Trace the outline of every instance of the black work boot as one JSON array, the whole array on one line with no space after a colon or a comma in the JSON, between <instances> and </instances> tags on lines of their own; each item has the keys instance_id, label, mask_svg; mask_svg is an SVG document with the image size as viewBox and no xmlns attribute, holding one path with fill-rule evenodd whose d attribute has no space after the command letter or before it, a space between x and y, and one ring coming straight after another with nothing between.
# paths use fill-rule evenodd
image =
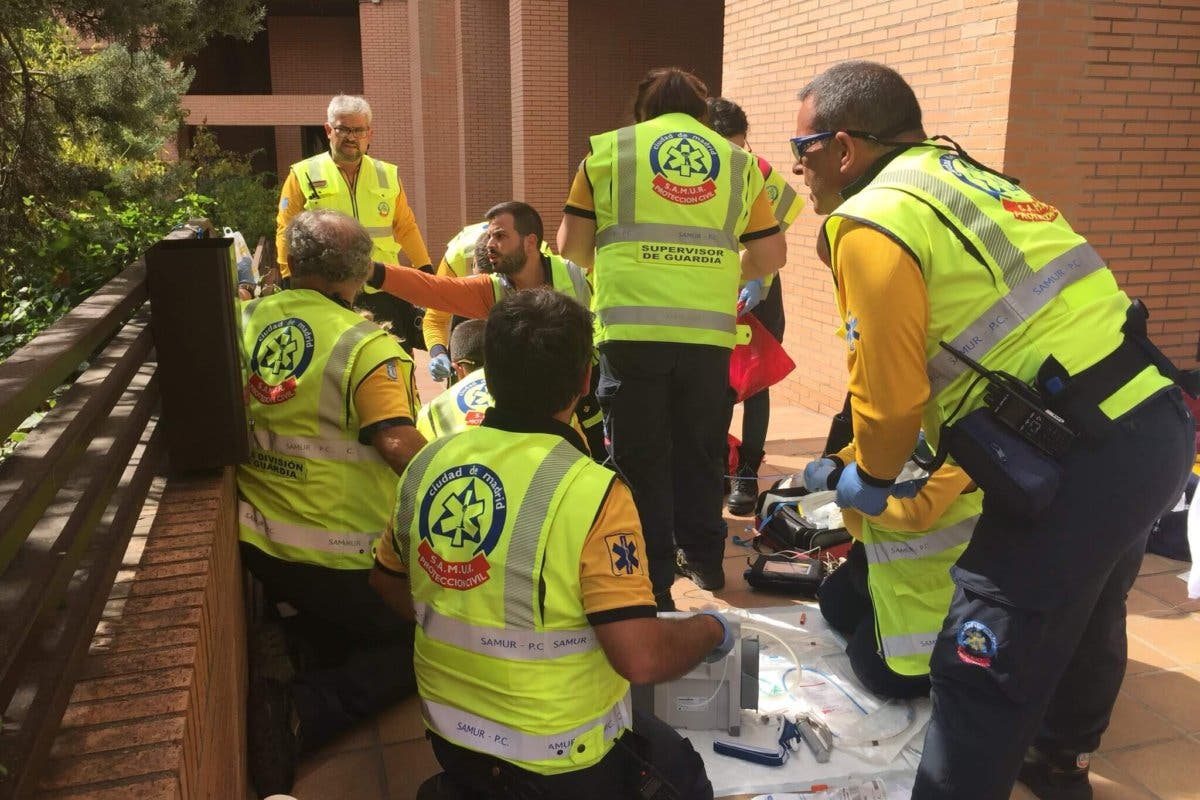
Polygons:
<instances>
[{"instance_id":1,"label":"black work boot","mask_svg":"<svg viewBox=\"0 0 1200 800\"><path fill-rule=\"evenodd\" d=\"M732 485L728 500L728 510L732 514L741 516L751 514L754 510L758 496L758 485L757 472L763 456L762 452L751 453L742 448L739 451L738 471Z\"/></svg>"},{"instance_id":2,"label":"black work boot","mask_svg":"<svg viewBox=\"0 0 1200 800\"><path fill-rule=\"evenodd\" d=\"M298 722L288 685L268 677L259 677L252 680L249 689L247 708L248 770L251 782L259 797L290 793L293 786L300 749Z\"/></svg>"},{"instance_id":3,"label":"black work boot","mask_svg":"<svg viewBox=\"0 0 1200 800\"><path fill-rule=\"evenodd\" d=\"M709 591L716 591L722 589L725 584L725 577L723 563L720 559L713 565L703 565L690 559L680 547L676 549L676 573L693 581L699 588Z\"/></svg>"},{"instance_id":4,"label":"black work boot","mask_svg":"<svg viewBox=\"0 0 1200 800\"><path fill-rule=\"evenodd\" d=\"M1077 753L1073 751L1060 750L1047 754L1036 747L1029 747L1017 779L1023 784L1040 800L1092 800L1093 794L1089 781L1090 753Z\"/></svg>"}]
</instances>

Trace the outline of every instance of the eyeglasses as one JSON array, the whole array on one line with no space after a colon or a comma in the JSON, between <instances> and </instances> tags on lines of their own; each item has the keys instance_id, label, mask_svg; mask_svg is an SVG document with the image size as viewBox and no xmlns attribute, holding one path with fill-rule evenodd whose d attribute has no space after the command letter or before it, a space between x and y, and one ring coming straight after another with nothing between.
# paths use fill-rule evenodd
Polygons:
<instances>
[{"instance_id":1,"label":"eyeglasses","mask_svg":"<svg viewBox=\"0 0 1200 800\"><path fill-rule=\"evenodd\" d=\"M839 131L827 131L798 137L794 137L789 140L793 156L798 161L802 159L812 145L836 136ZM852 137L866 139L878 143L883 143L875 135L864 131L846 130L842 131Z\"/></svg>"},{"instance_id":2,"label":"eyeglasses","mask_svg":"<svg viewBox=\"0 0 1200 800\"><path fill-rule=\"evenodd\" d=\"M341 125L335 125L331 129L339 135L345 137L351 136L355 138L360 138L364 136L370 131L370 127L357 127L353 128Z\"/></svg>"}]
</instances>

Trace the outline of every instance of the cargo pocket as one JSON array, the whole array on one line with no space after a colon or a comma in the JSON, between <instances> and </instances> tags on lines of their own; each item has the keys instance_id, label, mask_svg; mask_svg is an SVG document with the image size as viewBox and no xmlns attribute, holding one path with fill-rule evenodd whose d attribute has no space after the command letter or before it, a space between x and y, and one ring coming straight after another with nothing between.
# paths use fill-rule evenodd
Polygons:
<instances>
[{"instance_id":1,"label":"cargo pocket","mask_svg":"<svg viewBox=\"0 0 1200 800\"><path fill-rule=\"evenodd\" d=\"M935 647L930 667L935 680L946 679L976 687L987 694L997 694L1016 704L1028 703L1038 691L1042 670L1038 652L1043 646L1045 627L1045 610L1019 607L1004 599L984 594L961 583L951 604L949 615Z\"/></svg>"}]
</instances>

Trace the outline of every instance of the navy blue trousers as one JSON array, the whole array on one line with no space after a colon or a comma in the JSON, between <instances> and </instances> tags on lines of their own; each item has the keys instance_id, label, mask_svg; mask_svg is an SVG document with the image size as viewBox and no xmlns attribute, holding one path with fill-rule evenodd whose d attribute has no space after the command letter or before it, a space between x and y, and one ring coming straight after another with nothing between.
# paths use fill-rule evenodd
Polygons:
<instances>
[{"instance_id":1,"label":"navy blue trousers","mask_svg":"<svg viewBox=\"0 0 1200 800\"><path fill-rule=\"evenodd\" d=\"M394 613L368 585L369 570L341 570L283 561L243 542L241 548L243 563L262 584L269 602L286 601L300 612L288 629L289 635L301 639L314 662L297 675L290 687L300 722L303 749L309 752L416 691L413 661L413 625Z\"/></svg>"},{"instance_id":2,"label":"navy blue trousers","mask_svg":"<svg viewBox=\"0 0 1200 800\"><path fill-rule=\"evenodd\" d=\"M1008 800L1027 746L1035 743L1041 750L1095 751L1108 724L1126 666L1125 600L1139 570L1149 530L1157 518L1179 498L1195 455L1194 424L1175 388L1128 414L1102 442L1076 445L1063 459L1064 478L1053 504L1033 522L1004 517L986 503L970 544L951 572L958 587L931 661L933 713L912 797L917 800L962 798Z\"/></svg>"},{"instance_id":3,"label":"navy blue trousers","mask_svg":"<svg viewBox=\"0 0 1200 800\"><path fill-rule=\"evenodd\" d=\"M616 341L600 345L601 374L596 395L603 411L613 464L632 489L646 543L650 579L656 596L668 595L674 579L674 543L683 549L691 563L717 569L722 562L727 528L723 518L723 481L728 432L732 411L732 391L729 384L729 349L706 345Z\"/></svg>"}]
</instances>

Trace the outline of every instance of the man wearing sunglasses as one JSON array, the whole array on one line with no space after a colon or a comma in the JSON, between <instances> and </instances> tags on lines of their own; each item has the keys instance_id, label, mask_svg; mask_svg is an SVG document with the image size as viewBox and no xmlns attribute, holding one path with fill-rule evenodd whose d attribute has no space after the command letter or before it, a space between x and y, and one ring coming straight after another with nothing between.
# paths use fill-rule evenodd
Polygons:
<instances>
[{"instance_id":1,"label":"man wearing sunglasses","mask_svg":"<svg viewBox=\"0 0 1200 800\"><path fill-rule=\"evenodd\" d=\"M992 373L1008 373L1076 433L1076 439L1053 455L1058 482L1039 511L1001 504L1017 496L996 475L1023 475L960 462L985 493L982 515L951 574L957 587L930 660L933 712L912 798L1008 798L1017 776L1040 798L1091 799L1087 765L1109 721L1126 665L1125 596L1136 578L1151 524L1178 497L1195 453L1191 422L1172 381L1181 378L1145 336L1144 321L1096 251L1064 221L1057 208L1036 199L1009 178L926 136L916 95L899 74L879 64L857 61L833 66L801 91L793 153L817 214L830 216L824 226L846 343L856 461L842 466L827 456L805 470L836 485L839 503L874 518L886 509L897 476L923 426L935 448L952 421L948 441L962 442L968 431L989 431L999 465L1016 459L1026 438L1001 438L988 424L982 388L958 354L968 354ZM973 426L957 425L970 412Z\"/></svg>"},{"instance_id":2,"label":"man wearing sunglasses","mask_svg":"<svg viewBox=\"0 0 1200 800\"><path fill-rule=\"evenodd\" d=\"M371 109L365 98L338 94L329 103L324 129L329 141L328 150L292 165L282 188L277 214L277 262L281 277L288 280L287 249L284 233L290 220L305 209L327 208L339 211L361 222L373 240L372 260L391 264L400 263L399 255L402 251L413 266L432 272L431 260L395 165L366 155L373 135ZM410 303L384 295L375 298L368 295L363 304L373 311L377 320L391 322L393 330L411 353L410 342L419 339L419 316Z\"/></svg>"}]
</instances>

